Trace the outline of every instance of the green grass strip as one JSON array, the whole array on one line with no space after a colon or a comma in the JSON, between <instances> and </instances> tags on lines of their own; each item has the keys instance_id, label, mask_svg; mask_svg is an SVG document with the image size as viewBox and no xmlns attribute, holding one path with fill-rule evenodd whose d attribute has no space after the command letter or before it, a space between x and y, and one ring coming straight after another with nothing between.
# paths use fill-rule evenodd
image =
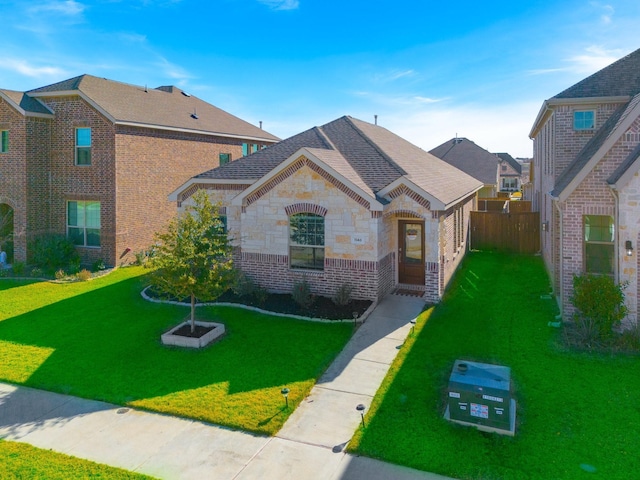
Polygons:
<instances>
[{"instance_id":1,"label":"green grass strip","mask_svg":"<svg viewBox=\"0 0 640 480\"><path fill-rule=\"evenodd\" d=\"M350 451L415 468L461 479L633 479L640 471L640 419L640 359L636 356L591 355L564 351L559 342L560 331L547 325L558 312L554 300L541 298L548 291L549 282L540 257L507 255L491 253L471 253L465 260L443 302L418 319L414 335L405 345L376 396L367 417L367 428L359 430L349 446ZM481 432L475 429L452 424L443 419L446 402L446 388L453 363L457 358L510 366L517 407L517 429L515 438Z\"/></svg>"},{"instance_id":2,"label":"green grass strip","mask_svg":"<svg viewBox=\"0 0 640 480\"><path fill-rule=\"evenodd\" d=\"M0 465L2 465L1 478L7 480L67 480L73 478L121 480L141 480L154 478L148 476L127 471L117 468L47 450L40 449L27 444L0 440Z\"/></svg>"},{"instance_id":3,"label":"green grass strip","mask_svg":"<svg viewBox=\"0 0 640 480\"><path fill-rule=\"evenodd\" d=\"M0 281L0 380L63 393L187 417L271 436L279 430L296 406L310 391L316 380L346 343L354 327L349 323L318 323L267 315L232 307L198 307L198 318L225 323L227 333L223 339L201 351L163 346L160 341L161 334L184 319L189 313L188 307L150 303L141 298L140 291L146 284L145 269L131 267L119 269L108 275L89 282L62 284L43 282ZM291 408L285 409L280 390L285 386L290 389L289 402Z\"/></svg>"}]
</instances>

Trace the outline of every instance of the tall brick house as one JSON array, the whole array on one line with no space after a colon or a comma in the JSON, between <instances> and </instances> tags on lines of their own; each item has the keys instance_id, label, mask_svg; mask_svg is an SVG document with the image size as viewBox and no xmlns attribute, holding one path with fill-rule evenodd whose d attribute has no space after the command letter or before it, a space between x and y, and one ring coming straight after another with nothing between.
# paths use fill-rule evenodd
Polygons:
<instances>
[{"instance_id":1,"label":"tall brick house","mask_svg":"<svg viewBox=\"0 0 640 480\"><path fill-rule=\"evenodd\" d=\"M39 234L52 233L65 234L75 242L85 264L101 259L110 267L129 262L135 253L147 248L153 242L153 233L163 228L167 220L175 214L175 204L167 200L168 194L195 174L233 160L277 141L276 137L173 86L151 89L84 75L26 92L0 90L0 213L13 212L13 224L7 227L12 234L15 261L27 261L29 242Z\"/></svg>"},{"instance_id":2,"label":"tall brick house","mask_svg":"<svg viewBox=\"0 0 640 480\"><path fill-rule=\"evenodd\" d=\"M378 299L396 287L418 291L426 301L438 301L465 253L470 211L475 207L476 192L482 187L482 183L381 127L346 116L319 127L315 127L251 155L193 177L169 196L183 208L191 202L193 193L205 188L212 200L220 205L236 250L236 265L257 283L272 291L290 292L295 282L306 278L315 294L331 297L344 283L353 287L353 298Z\"/></svg>"},{"instance_id":3,"label":"tall brick house","mask_svg":"<svg viewBox=\"0 0 640 480\"><path fill-rule=\"evenodd\" d=\"M496 197L498 192L510 192L519 191L521 184L520 180L521 168L517 161L505 153L496 154L488 151L467 138L457 137L447 141L431 150L430 153L482 182L484 185L478 196L482 198Z\"/></svg>"},{"instance_id":4,"label":"tall brick house","mask_svg":"<svg viewBox=\"0 0 640 480\"><path fill-rule=\"evenodd\" d=\"M639 49L544 102L529 136L534 140L534 208L540 211L542 224L541 243L543 257L551 278L553 290L565 319L570 318L574 311L571 301L573 276L585 273L610 275L618 282L629 282L624 294L629 311L627 324L636 324L638 312L638 272L640 228L640 51Z\"/></svg>"}]
</instances>

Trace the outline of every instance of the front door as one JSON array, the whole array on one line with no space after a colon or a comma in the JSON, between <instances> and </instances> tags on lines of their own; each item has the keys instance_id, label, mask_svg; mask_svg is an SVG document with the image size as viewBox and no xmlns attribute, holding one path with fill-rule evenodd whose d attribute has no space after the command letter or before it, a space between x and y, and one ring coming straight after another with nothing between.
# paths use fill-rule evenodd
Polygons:
<instances>
[{"instance_id":1,"label":"front door","mask_svg":"<svg viewBox=\"0 0 640 480\"><path fill-rule=\"evenodd\" d=\"M424 223L412 221L400 220L399 223L398 246L398 261L399 283L419 285L424 285L425 279L424 248Z\"/></svg>"}]
</instances>

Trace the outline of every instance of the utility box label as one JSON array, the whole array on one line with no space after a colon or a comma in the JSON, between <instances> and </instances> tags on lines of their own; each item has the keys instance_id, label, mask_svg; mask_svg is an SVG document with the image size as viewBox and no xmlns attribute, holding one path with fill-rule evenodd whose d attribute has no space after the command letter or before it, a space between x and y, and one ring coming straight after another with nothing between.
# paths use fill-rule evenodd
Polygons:
<instances>
[{"instance_id":1,"label":"utility box label","mask_svg":"<svg viewBox=\"0 0 640 480\"><path fill-rule=\"evenodd\" d=\"M489 410L488 406L479 404L471 403L470 406L470 415L475 417L488 419L489 415Z\"/></svg>"}]
</instances>

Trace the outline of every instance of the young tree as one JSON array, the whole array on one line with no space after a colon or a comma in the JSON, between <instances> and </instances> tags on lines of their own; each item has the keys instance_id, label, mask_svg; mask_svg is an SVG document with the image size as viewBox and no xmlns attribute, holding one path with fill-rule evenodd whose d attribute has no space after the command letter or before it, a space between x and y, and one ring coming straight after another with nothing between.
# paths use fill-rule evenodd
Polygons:
<instances>
[{"instance_id":1,"label":"young tree","mask_svg":"<svg viewBox=\"0 0 640 480\"><path fill-rule=\"evenodd\" d=\"M191 331L195 332L195 300L212 301L216 299L231 286L234 276L231 245L226 233L224 223L218 212L218 206L212 204L204 190L200 190L193 195L194 204L171 220L165 232L155 234L157 241L148 265L155 269L151 276L151 284L161 292L180 298L191 297Z\"/></svg>"}]
</instances>

